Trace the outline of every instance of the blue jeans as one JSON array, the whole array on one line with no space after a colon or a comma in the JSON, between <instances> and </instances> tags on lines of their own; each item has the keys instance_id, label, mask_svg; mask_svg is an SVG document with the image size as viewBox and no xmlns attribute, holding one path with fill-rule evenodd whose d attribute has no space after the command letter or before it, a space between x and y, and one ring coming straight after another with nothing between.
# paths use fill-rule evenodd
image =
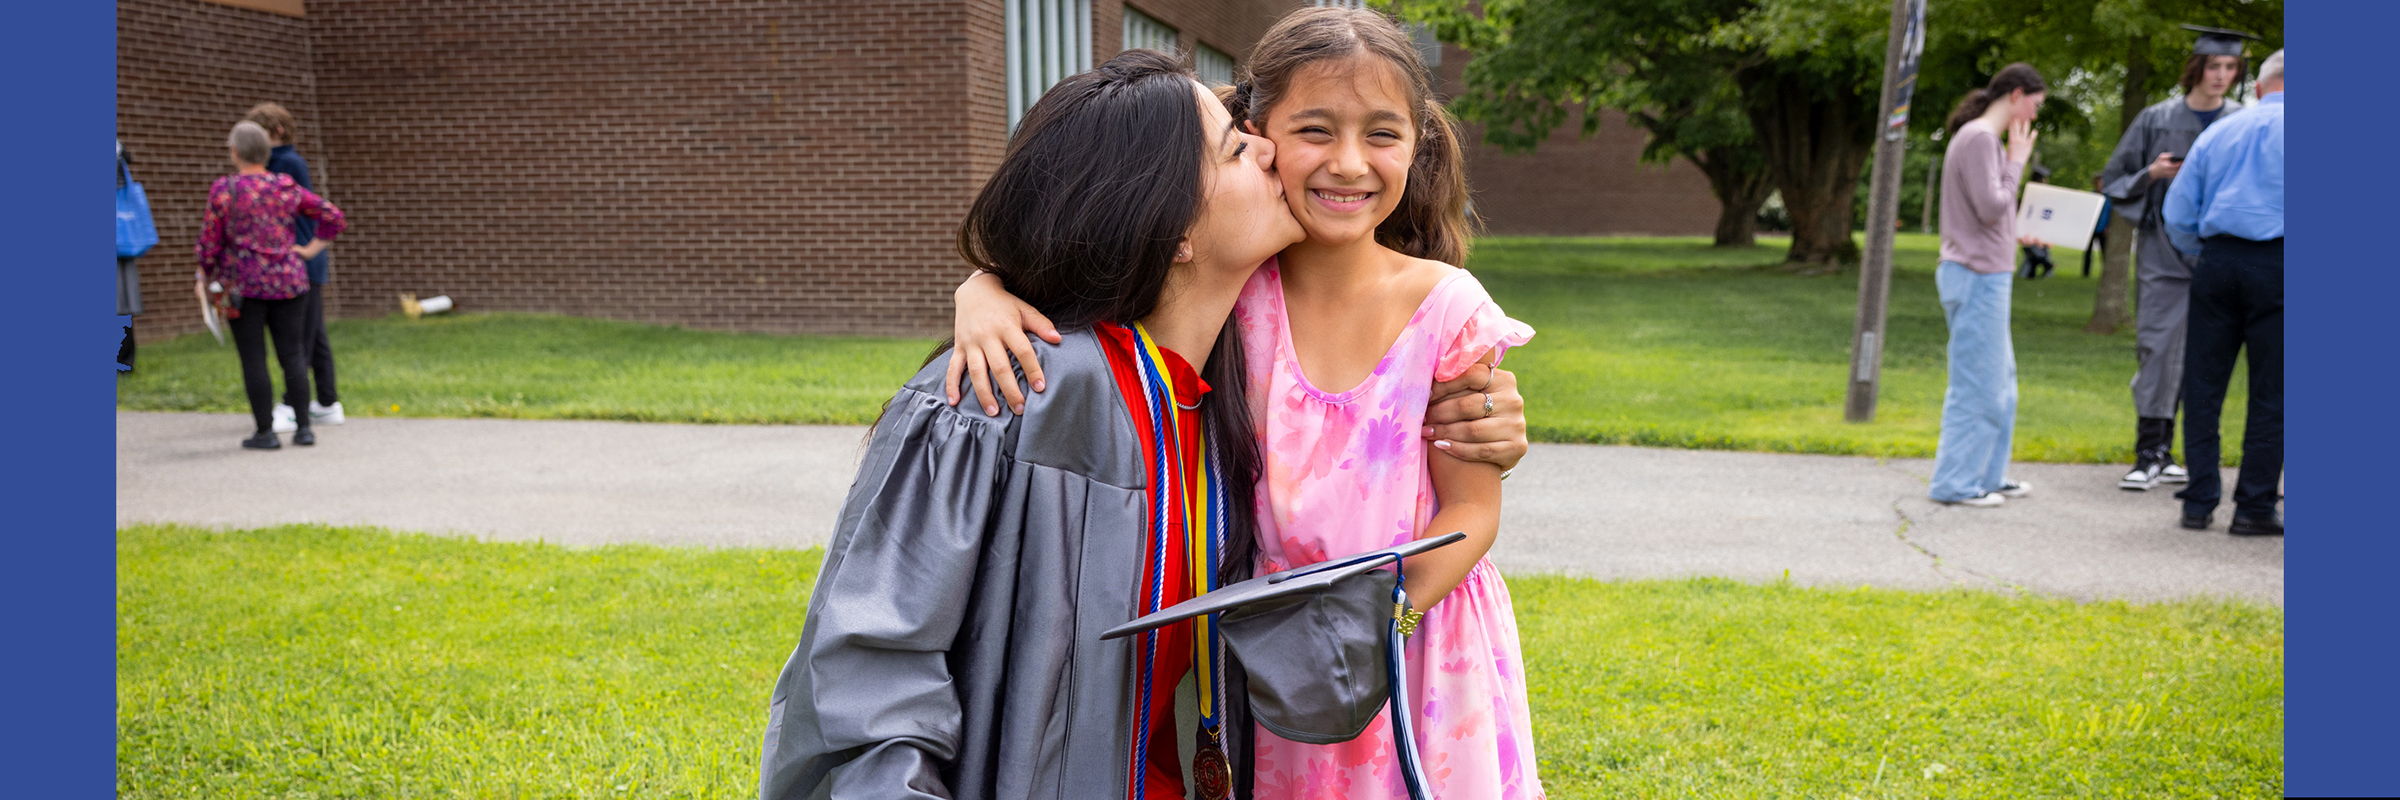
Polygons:
<instances>
[{"instance_id":1,"label":"blue jeans","mask_svg":"<svg viewBox=\"0 0 2400 800\"><path fill-rule=\"evenodd\" d=\"M1983 274L1946 260L1937 269L1937 287L1950 333L1948 348L1948 381L1929 496L1936 501L1960 501L2001 489L2010 455L2018 392L2010 324L2010 304L2014 272Z\"/></svg>"}]
</instances>

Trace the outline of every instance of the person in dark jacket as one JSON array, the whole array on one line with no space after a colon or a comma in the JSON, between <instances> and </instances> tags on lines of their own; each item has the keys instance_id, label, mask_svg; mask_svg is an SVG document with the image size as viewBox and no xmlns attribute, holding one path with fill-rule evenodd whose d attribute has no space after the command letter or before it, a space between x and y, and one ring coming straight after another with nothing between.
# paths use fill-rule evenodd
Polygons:
<instances>
[{"instance_id":1,"label":"person in dark jacket","mask_svg":"<svg viewBox=\"0 0 2400 800\"><path fill-rule=\"evenodd\" d=\"M329 254L320 252L304 262L310 286L303 300L302 360L309 366L315 396L310 400L308 412L314 425L339 425L345 421L335 382L335 363L326 329L323 307L323 287L329 280ZM292 114L278 103L269 102L253 107L245 118L267 130L273 145L266 167L270 173L290 176L297 187L314 192L309 163L296 152L296 123ZM315 237L316 221L301 214L292 220L293 241L306 243ZM287 404L278 404L274 411L276 432L290 432L296 429L296 409Z\"/></svg>"}]
</instances>

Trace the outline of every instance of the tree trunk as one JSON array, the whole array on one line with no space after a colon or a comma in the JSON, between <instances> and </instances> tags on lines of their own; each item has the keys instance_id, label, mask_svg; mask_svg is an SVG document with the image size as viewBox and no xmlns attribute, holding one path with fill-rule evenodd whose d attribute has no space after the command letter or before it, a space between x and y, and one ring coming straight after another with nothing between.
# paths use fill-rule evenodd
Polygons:
<instances>
[{"instance_id":1,"label":"tree trunk","mask_svg":"<svg viewBox=\"0 0 2400 800\"><path fill-rule=\"evenodd\" d=\"M2130 42L2125 63L2127 73L2121 92L2120 136L2129 129L2138 116L2148 105L2148 85L2153 71L2148 57L2149 41L2148 36L2136 36Z\"/></svg>"},{"instance_id":2,"label":"tree trunk","mask_svg":"<svg viewBox=\"0 0 2400 800\"><path fill-rule=\"evenodd\" d=\"M1747 247L1755 245L1757 215L1773 188L1763 164L1752 150L1732 148L1712 148L1691 159L1709 180L1712 192L1721 204L1720 216L1716 224L1713 244L1717 247Z\"/></svg>"},{"instance_id":3,"label":"tree trunk","mask_svg":"<svg viewBox=\"0 0 2400 800\"><path fill-rule=\"evenodd\" d=\"M1824 271L1858 261L1860 249L1852 234L1853 210L1860 172L1872 149L1875 98L1865 97L1856 87L1788 70L1772 62L1738 71L1736 77L1772 183L1781 194L1792 221L1793 237L1786 260Z\"/></svg>"},{"instance_id":4,"label":"tree trunk","mask_svg":"<svg viewBox=\"0 0 2400 800\"><path fill-rule=\"evenodd\" d=\"M2137 236L2135 224L2121 216L2113 220L2102 237L2102 270L2098 282L2093 312L2084 332L2093 334L2110 335L2133 323L2128 296L2132 250Z\"/></svg>"},{"instance_id":5,"label":"tree trunk","mask_svg":"<svg viewBox=\"0 0 2400 800\"><path fill-rule=\"evenodd\" d=\"M2093 310L2084 332L2109 336L2135 322L2128 302L2132 252L2137 236L2138 211L2133 215L2120 214L2112 220L2102 239L2102 271L2097 283ZM2134 38L2129 45L2125 62L2127 74L2121 93L2120 137L2148 104L2147 86L2152 72L2147 54L2150 40L2146 36Z\"/></svg>"}]
</instances>

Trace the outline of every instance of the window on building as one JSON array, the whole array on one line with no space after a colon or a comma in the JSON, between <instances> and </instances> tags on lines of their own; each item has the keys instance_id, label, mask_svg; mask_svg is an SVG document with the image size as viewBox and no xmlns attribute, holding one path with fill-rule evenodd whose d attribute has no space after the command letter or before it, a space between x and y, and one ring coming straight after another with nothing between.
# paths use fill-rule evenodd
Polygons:
<instances>
[{"instance_id":1,"label":"window on building","mask_svg":"<svg viewBox=\"0 0 2400 800\"><path fill-rule=\"evenodd\" d=\"M1091 68L1090 0L1003 0L1006 32L1006 70L1008 121L1011 132L1042 92L1066 77Z\"/></svg>"},{"instance_id":2,"label":"window on building","mask_svg":"<svg viewBox=\"0 0 2400 800\"><path fill-rule=\"evenodd\" d=\"M1122 49L1150 49L1170 54L1179 54L1179 38L1177 30L1127 5L1123 10Z\"/></svg>"},{"instance_id":3,"label":"window on building","mask_svg":"<svg viewBox=\"0 0 2400 800\"><path fill-rule=\"evenodd\" d=\"M1404 27L1411 35L1422 60L1428 68L1439 67L1441 62L1441 45L1429 27L1415 23L1404 23ZM1334 7L1356 9L1366 9L1365 0L1308 0L1312 7Z\"/></svg>"},{"instance_id":4,"label":"window on building","mask_svg":"<svg viewBox=\"0 0 2400 800\"><path fill-rule=\"evenodd\" d=\"M1409 23L1404 26L1410 33L1424 65L1429 69L1437 68L1441 65L1442 45L1430 27L1415 23Z\"/></svg>"},{"instance_id":5,"label":"window on building","mask_svg":"<svg viewBox=\"0 0 2400 800\"><path fill-rule=\"evenodd\" d=\"M1219 85L1231 85L1234 81L1234 62L1230 55L1201 43L1194 51L1195 69L1202 81L1212 86Z\"/></svg>"}]
</instances>

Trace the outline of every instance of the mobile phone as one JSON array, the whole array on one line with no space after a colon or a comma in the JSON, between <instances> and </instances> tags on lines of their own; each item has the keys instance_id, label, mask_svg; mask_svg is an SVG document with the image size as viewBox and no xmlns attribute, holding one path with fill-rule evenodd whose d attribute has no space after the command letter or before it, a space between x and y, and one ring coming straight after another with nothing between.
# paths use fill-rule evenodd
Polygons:
<instances>
[{"instance_id":1,"label":"mobile phone","mask_svg":"<svg viewBox=\"0 0 2400 800\"><path fill-rule=\"evenodd\" d=\"M2181 164L2184 160L2184 156L2181 154L2171 154L2166 158L2169 163Z\"/></svg>"}]
</instances>

